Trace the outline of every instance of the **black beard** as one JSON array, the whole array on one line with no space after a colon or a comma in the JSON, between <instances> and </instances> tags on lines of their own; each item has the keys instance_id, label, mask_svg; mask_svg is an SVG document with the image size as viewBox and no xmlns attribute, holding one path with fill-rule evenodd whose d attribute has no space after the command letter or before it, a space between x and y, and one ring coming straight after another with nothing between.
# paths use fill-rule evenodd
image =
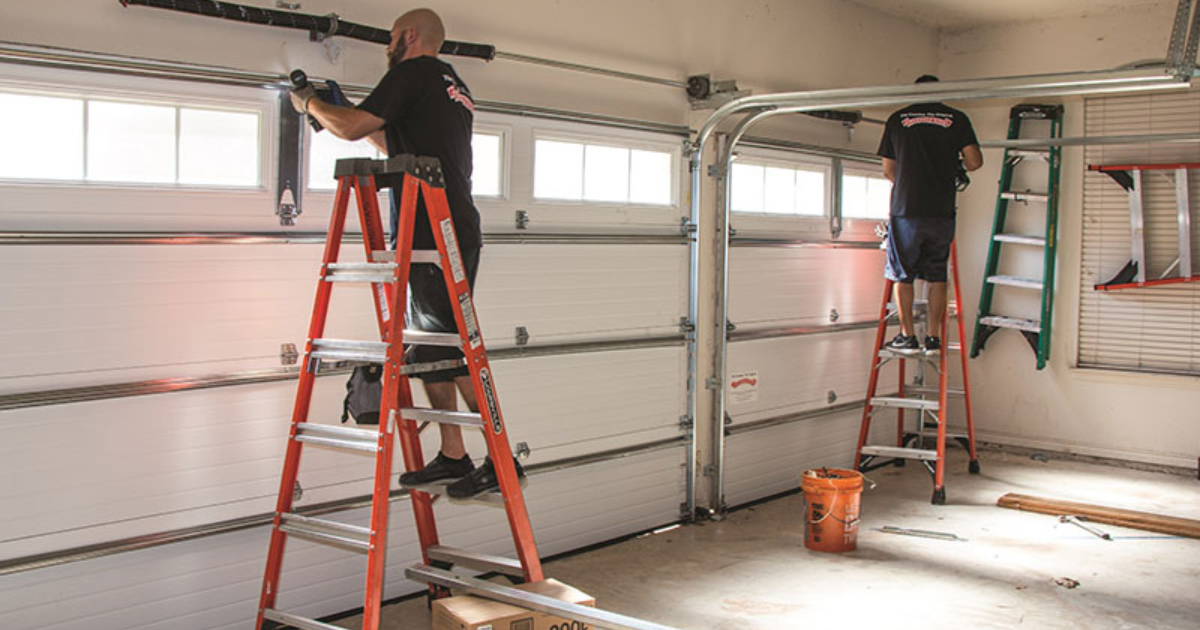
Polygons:
<instances>
[{"instance_id":1,"label":"black beard","mask_svg":"<svg viewBox=\"0 0 1200 630\"><path fill-rule=\"evenodd\" d=\"M388 55L388 66L389 70L398 65L402 60L407 51L407 44L401 40L393 50L391 54Z\"/></svg>"}]
</instances>

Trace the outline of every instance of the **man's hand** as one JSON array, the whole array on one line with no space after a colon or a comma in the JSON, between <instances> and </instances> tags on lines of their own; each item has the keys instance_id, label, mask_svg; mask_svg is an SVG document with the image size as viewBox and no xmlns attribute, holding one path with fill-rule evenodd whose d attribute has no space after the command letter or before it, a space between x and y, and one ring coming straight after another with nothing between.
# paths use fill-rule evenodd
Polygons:
<instances>
[{"instance_id":1,"label":"man's hand","mask_svg":"<svg viewBox=\"0 0 1200 630\"><path fill-rule=\"evenodd\" d=\"M308 114L308 109L309 101L316 97L316 91L312 84L306 82L304 86L300 88L295 88L291 91L290 96L293 107L300 114Z\"/></svg>"}]
</instances>

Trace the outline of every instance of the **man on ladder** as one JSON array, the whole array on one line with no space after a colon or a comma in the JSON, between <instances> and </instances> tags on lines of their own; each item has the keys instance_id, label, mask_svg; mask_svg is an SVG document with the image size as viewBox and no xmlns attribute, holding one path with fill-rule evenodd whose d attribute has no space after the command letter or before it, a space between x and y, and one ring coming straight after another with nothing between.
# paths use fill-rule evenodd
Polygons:
<instances>
[{"instance_id":1,"label":"man on ladder","mask_svg":"<svg viewBox=\"0 0 1200 630\"><path fill-rule=\"evenodd\" d=\"M895 282L895 296L901 323L901 331L886 347L901 353L935 352L941 350L942 340L933 335L945 314L947 302L947 262L955 233L956 188L962 168L973 172L982 166L983 158L970 120L965 113L941 103L915 103L894 113L888 119L877 154L881 156L885 176L893 182L887 245L886 277ZM921 344L916 337L913 317L914 281L919 278L929 283L928 308L929 333ZM939 81L934 75L924 75L916 80L917 84Z\"/></svg>"},{"instance_id":2,"label":"man on ladder","mask_svg":"<svg viewBox=\"0 0 1200 630\"><path fill-rule=\"evenodd\" d=\"M310 86L293 91L292 100L297 110L313 117L338 138L353 141L365 138L390 157L402 154L438 157L444 171L447 197L462 258L472 290L479 265L482 236L479 215L471 196L473 100L469 90L450 65L437 58L446 34L440 17L430 9L415 9L395 20L387 50L389 71L371 93L358 107L340 107L320 100ZM421 470L402 474L399 482L408 488L452 481L445 491L452 498L466 498L498 489L498 481L489 457L478 469L467 455L460 426L442 423L440 453ZM417 265L410 270L409 328L428 332L455 333L457 328L441 270L429 265ZM457 407L457 388L472 412L479 410L466 365L420 374L431 408L454 411ZM456 348L415 345L405 363L427 363L461 360L464 354ZM436 249L423 198L419 207L413 249ZM392 243L394 249L398 218L397 195L393 193L391 209ZM525 475L517 464L518 475Z\"/></svg>"}]
</instances>

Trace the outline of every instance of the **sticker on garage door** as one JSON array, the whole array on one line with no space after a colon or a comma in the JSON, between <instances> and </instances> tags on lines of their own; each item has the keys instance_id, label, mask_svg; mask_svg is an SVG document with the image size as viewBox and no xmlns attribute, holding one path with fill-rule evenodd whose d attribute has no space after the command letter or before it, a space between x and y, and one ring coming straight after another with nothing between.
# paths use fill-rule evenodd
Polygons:
<instances>
[{"instance_id":1,"label":"sticker on garage door","mask_svg":"<svg viewBox=\"0 0 1200 630\"><path fill-rule=\"evenodd\" d=\"M758 401L758 394L759 376L757 371L747 371L731 374L729 384L729 402L731 405L752 403Z\"/></svg>"}]
</instances>

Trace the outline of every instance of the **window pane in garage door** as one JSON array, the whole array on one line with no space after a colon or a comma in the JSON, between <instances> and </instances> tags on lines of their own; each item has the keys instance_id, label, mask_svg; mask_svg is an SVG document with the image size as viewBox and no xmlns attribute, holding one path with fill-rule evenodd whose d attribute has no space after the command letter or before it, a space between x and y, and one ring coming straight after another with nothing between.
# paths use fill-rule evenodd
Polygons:
<instances>
[{"instance_id":1,"label":"window pane in garage door","mask_svg":"<svg viewBox=\"0 0 1200 630\"><path fill-rule=\"evenodd\" d=\"M0 93L0 160L0 178L54 180L83 179L83 100L33 95Z\"/></svg>"},{"instance_id":2,"label":"window pane in garage door","mask_svg":"<svg viewBox=\"0 0 1200 630\"><path fill-rule=\"evenodd\" d=\"M260 185L259 152L259 117L257 113L192 109L180 109L179 184L190 184L247 187Z\"/></svg>"},{"instance_id":3,"label":"window pane in garage door","mask_svg":"<svg viewBox=\"0 0 1200 630\"><path fill-rule=\"evenodd\" d=\"M89 101L87 116L87 179L91 181L145 183L173 183L176 179L176 107L99 101Z\"/></svg>"}]
</instances>

